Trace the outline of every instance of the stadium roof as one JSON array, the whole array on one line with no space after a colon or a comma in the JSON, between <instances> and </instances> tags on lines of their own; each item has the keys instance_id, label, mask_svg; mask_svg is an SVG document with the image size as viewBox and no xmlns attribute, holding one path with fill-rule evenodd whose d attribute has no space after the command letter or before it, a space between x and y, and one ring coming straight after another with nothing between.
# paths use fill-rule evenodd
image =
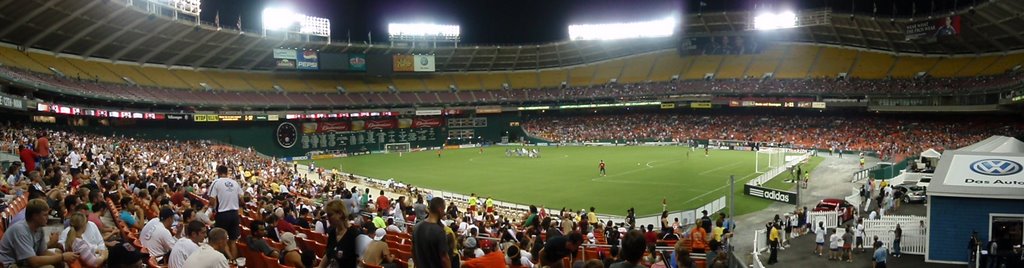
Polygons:
<instances>
[{"instance_id":1,"label":"stadium roof","mask_svg":"<svg viewBox=\"0 0 1024 268\"><path fill-rule=\"evenodd\" d=\"M24 47L80 56L150 64L204 68L255 70L273 69L272 49L277 48L300 48L334 52L385 53L420 53L437 55L437 69L441 71L475 71L540 69L589 63L638 53L675 48L680 41L676 38L610 41L568 41L539 45L481 46L440 47L381 44L353 44L341 42L332 43L275 37L262 37L259 33L239 32L232 25L219 29L205 21L197 25L194 19L176 18L166 13L157 14L146 11L147 1L0 0L0 32L0 40ZM833 13L826 24L801 28L788 37L788 41L830 44L898 53L935 54L973 54L1006 52L1024 48L1024 19L1020 15L1024 10L1024 2L997 0L980 4L971 11L963 8L957 14L962 14L962 34L953 40L937 42L906 41L903 33L910 18L897 18L891 24L888 18ZM751 13L745 12L720 12L685 15L683 31L688 36L734 35L746 31ZM915 21L927 20L920 16Z\"/></svg>"}]
</instances>

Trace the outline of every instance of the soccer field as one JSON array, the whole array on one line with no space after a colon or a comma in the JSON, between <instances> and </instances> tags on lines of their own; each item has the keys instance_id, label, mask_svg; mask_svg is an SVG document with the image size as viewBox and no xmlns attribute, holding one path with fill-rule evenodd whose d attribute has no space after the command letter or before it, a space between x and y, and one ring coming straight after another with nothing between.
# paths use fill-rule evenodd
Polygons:
<instances>
[{"instance_id":1,"label":"soccer field","mask_svg":"<svg viewBox=\"0 0 1024 268\"><path fill-rule=\"evenodd\" d=\"M318 160L316 166L328 169L341 167L341 171L385 180L390 178L419 187L468 194L473 193L483 197L491 196L496 200L525 204L542 205L555 211L564 207L578 210L594 206L598 213L625 215L628 208L634 207L638 216L660 213L662 198L667 199L670 211L694 209L727 194L729 189L728 180L730 175L736 175L737 215L762 209L772 202L742 195L742 184L756 176L754 152L712 150L707 158L702 150L690 151L687 147L666 146L662 147L531 147L540 150L542 158L505 157L505 147L486 147L481 154L478 148L443 151L440 158L435 150L400 155L396 153ZM599 176L598 162L602 160L607 164L607 176Z\"/></svg>"}]
</instances>

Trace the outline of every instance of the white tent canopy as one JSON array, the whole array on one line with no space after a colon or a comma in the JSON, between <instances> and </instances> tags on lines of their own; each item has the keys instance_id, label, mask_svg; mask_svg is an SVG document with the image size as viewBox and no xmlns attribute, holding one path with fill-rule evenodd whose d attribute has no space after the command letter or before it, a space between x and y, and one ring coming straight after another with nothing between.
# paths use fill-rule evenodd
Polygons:
<instances>
[{"instance_id":1,"label":"white tent canopy","mask_svg":"<svg viewBox=\"0 0 1024 268\"><path fill-rule=\"evenodd\" d=\"M928 191L930 196L945 196L979 198L1014 199L1024 199L1024 167L1024 142L1011 137L1001 136L993 136L984 140L957 150L947 150L941 156Z\"/></svg>"},{"instance_id":2,"label":"white tent canopy","mask_svg":"<svg viewBox=\"0 0 1024 268\"><path fill-rule=\"evenodd\" d=\"M962 152L966 151L975 152L1008 153L1020 153L1024 152L1024 142L1011 137L1001 136L996 135L974 144L958 149L956 150Z\"/></svg>"},{"instance_id":3,"label":"white tent canopy","mask_svg":"<svg viewBox=\"0 0 1024 268\"><path fill-rule=\"evenodd\" d=\"M941 155L942 154L933 149L928 149L920 154L921 157L926 158L933 158L938 159Z\"/></svg>"}]
</instances>

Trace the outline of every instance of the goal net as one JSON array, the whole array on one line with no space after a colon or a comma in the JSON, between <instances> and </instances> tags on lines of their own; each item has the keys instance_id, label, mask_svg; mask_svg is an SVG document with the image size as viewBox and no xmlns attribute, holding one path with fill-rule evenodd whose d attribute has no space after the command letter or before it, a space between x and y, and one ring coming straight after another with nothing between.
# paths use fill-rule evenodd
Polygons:
<instances>
[{"instance_id":1,"label":"goal net","mask_svg":"<svg viewBox=\"0 0 1024 268\"><path fill-rule=\"evenodd\" d=\"M410 143L387 143L389 144L385 144L385 153L399 152L403 153L407 153L411 151L411 148Z\"/></svg>"},{"instance_id":2,"label":"goal net","mask_svg":"<svg viewBox=\"0 0 1024 268\"><path fill-rule=\"evenodd\" d=\"M756 152L755 167L755 171L758 173L764 173L776 168L785 166L786 160L786 149L769 148L767 149L763 149Z\"/></svg>"}]
</instances>

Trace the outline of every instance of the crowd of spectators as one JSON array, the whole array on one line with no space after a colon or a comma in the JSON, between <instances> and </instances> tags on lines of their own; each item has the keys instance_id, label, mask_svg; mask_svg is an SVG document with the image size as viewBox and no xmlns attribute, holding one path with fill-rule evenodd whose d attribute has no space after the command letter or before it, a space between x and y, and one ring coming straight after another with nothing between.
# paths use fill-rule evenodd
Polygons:
<instances>
[{"instance_id":1,"label":"crowd of spectators","mask_svg":"<svg viewBox=\"0 0 1024 268\"><path fill-rule=\"evenodd\" d=\"M0 67L0 73L28 83L51 86L70 91L82 91L94 95L123 100L140 101L158 101L175 100L187 103L245 105L259 105L332 104L336 105L355 104L363 105L384 103L391 104L442 103L448 102L483 103L557 102L602 99L626 99L635 100L661 97L665 95L680 94L831 94L855 96L870 94L893 94L897 95L969 92L1018 85L1024 80L1024 72L1008 72L1000 75L951 78L936 78L932 77L887 79L833 78L783 79L761 78L698 80L676 80L672 81L618 84L614 83L586 86L570 85L551 88L530 88L498 89L468 92L435 91L430 94L410 92L400 92L398 97L384 97L381 92L349 93L347 98L332 94L324 95L301 94L290 97L267 97L275 92L268 89L227 94L222 90L191 91L123 84L104 83L92 78L70 77L61 77L6 67Z\"/></svg>"},{"instance_id":2,"label":"crowd of spectators","mask_svg":"<svg viewBox=\"0 0 1024 268\"><path fill-rule=\"evenodd\" d=\"M1020 135L1024 125L1021 121L979 117L901 117L879 116L759 115L708 115L649 113L632 113L631 114L601 115L544 116L533 118L522 124L528 133L555 142L571 143L609 141L622 143L651 141L682 142L693 140L730 140L777 144L797 148L832 150L875 151L883 158L898 160L903 157L931 148L938 149L953 149L965 146L993 135Z\"/></svg>"},{"instance_id":3,"label":"crowd of spectators","mask_svg":"<svg viewBox=\"0 0 1024 268\"><path fill-rule=\"evenodd\" d=\"M405 268L411 263L421 267L503 267L492 261L513 267L560 266L563 261L589 261L602 267L623 267L627 263L652 264L678 260L685 267L693 267L689 252L713 252L729 238L709 232L666 223L659 230L639 228L625 223L599 222L593 207L588 211L561 210L556 212L532 207L528 214L501 212L490 198L457 203L411 187L399 194L345 186L355 180L318 169L308 170L240 148L197 141L150 140L45 129L9 124L0 126L5 152L17 153L26 164L14 163L0 182L0 192L18 213L5 219L6 234L0 241L0 264L30 267L71 263L91 267L140 267L144 264L172 267L228 267L246 255L254 263L252 253L290 267L354 267L358 264ZM218 188L227 183L237 183L239 211L223 210L223 205L231 200ZM224 227L225 216L238 213L243 223ZM22 196L29 201L23 208L15 205ZM653 244L675 249L655 252ZM47 228L65 229L47 237ZM725 262L719 257L709 257L708 263Z\"/></svg>"}]
</instances>

